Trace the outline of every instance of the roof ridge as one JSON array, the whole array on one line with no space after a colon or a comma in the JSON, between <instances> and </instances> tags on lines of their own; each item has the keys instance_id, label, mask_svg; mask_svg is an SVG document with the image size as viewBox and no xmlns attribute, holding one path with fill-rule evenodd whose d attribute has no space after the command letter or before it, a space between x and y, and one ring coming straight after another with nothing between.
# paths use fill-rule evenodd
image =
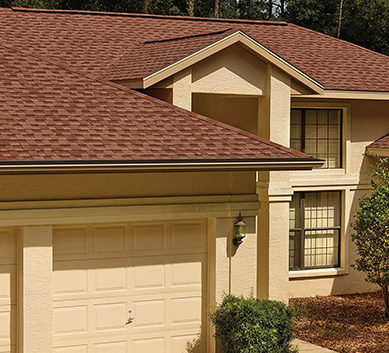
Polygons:
<instances>
[{"instance_id":1,"label":"roof ridge","mask_svg":"<svg viewBox=\"0 0 389 353\"><path fill-rule=\"evenodd\" d=\"M368 52L372 54L375 54L383 57L389 60L389 56L372 50L364 47L360 45L350 42L340 38L333 37L324 33L320 32L301 26L292 23L288 23L289 26L291 26L299 28L303 30L311 32L333 40L337 42L361 49Z\"/></svg>"},{"instance_id":2,"label":"roof ridge","mask_svg":"<svg viewBox=\"0 0 389 353\"><path fill-rule=\"evenodd\" d=\"M118 16L139 17L180 20L197 21L206 21L238 23L260 24L265 25L272 25L287 26L289 23L282 21L271 21L257 20L235 19L219 18L186 16L164 15L147 14L139 13L108 12L99 11L77 10L46 9L27 8L15 7L11 7L12 11L17 12L38 12L57 13L90 15L103 16Z\"/></svg>"},{"instance_id":3,"label":"roof ridge","mask_svg":"<svg viewBox=\"0 0 389 353\"><path fill-rule=\"evenodd\" d=\"M220 34L222 34L231 30L233 30L233 28L231 27L224 30L217 31L198 34L186 36L170 38L166 39L158 40L146 41L142 43L145 44L150 44L161 43L179 40L189 39L202 37Z\"/></svg>"},{"instance_id":4,"label":"roof ridge","mask_svg":"<svg viewBox=\"0 0 389 353\"><path fill-rule=\"evenodd\" d=\"M161 105L176 112L179 111L194 118L233 132L251 139L257 141L261 142L269 146L271 146L280 150L286 151L298 158L303 158L308 155L290 148L273 142L253 134L218 121L187 110L166 102L131 89L104 79L92 77L86 74L69 68L65 66L37 56L8 46L0 43L0 46L8 50L11 50L55 66L86 78L112 87L117 89L150 101L156 104ZM299 155L301 153L303 156Z\"/></svg>"}]
</instances>

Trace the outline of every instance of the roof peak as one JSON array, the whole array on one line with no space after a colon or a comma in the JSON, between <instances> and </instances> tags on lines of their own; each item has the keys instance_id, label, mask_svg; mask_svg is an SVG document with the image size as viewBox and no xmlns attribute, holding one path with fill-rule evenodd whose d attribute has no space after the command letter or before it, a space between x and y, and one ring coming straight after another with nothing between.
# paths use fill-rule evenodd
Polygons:
<instances>
[{"instance_id":1,"label":"roof peak","mask_svg":"<svg viewBox=\"0 0 389 353\"><path fill-rule=\"evenodd\" d=\"M210 22L240 23L253 24L269 25L282 26L287 26L288 23L281 21L248 20L242 19L209 18L205 17L178 16L168 15L159 15L136 13L108 12L78 10L76 10L43 9L27 8L11 7L11 10L15 12L31 12L50 13L73 14L89 15L102 16L117 16L130 17L153 18L175 20L201 21Z\"/></svg>"}]
</instances>

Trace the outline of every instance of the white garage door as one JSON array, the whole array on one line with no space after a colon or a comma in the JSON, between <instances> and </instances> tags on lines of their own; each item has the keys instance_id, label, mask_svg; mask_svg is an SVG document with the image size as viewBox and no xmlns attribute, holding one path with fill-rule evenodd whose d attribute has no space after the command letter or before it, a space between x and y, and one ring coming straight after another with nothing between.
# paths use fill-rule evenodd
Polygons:
<instances>
[{"instance_id":1,"label":"white garage door","mask_svg":"<svg viewBox=\"0 0 389 353\"><path fill-rule=\"evenodd\" d=\"M164 353L205 352L203 334L206 329L206 227L204 219L190 221L174 221L118 224L100 224L80 226L63 226L54 228L54 352L91 353ZM134 317L133 322L125 326L128 316Z\"/></svg>"},{"instance_id":2,"label":"white garage door","mask_svg":"<svg viewBox=\"0 0 389 353\"><path fill-rule=\"evenodd\" d=\"M0 352L16 352L16 286L16 233L15 228L0 228Z\"/></svg>"}]
</instances>

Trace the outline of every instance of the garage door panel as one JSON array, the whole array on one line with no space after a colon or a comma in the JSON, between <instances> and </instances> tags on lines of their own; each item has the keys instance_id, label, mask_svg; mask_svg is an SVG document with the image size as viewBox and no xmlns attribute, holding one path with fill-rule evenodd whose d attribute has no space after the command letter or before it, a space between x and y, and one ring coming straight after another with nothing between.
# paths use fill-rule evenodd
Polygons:
<instances>
[{"instance_id":1,"label":"garage door panel","mask_svg":"<svg viewBox=\"0 0 389 353\"><path fill-rule=\"evenodd\" d=\"M94 349L93 352L98 353L125 353L128 351L127 348L127 341L120 341L118 342L112 342L98 343L94 345Z\"/></svg>"},{"instance_id":2,"label":"garage door panel","mask_svg":"<svg viewBox=\"0 0 389 353\"><path fill-rule=\"evenodd\" d=\"M166 267L165 265L166 261L166 257L144 257L133 259L133 289L134 293L139 294L139 292L150 292L154 290L160 292L166 289L167 280L166 275Z\"/></svg>"},{"instance_id":3,"label":"garage door panel","mask_svg":"<svg viewBox=\"0 0 389 353\"><path fill-rule=\"evenodd\" d=\"M88 255L92 251L88 245L91 243L88 240L88 226L58 226L53 229L53 249L54 257L58 259L64 258L66 259L81 258Z\"/></svg>"},{"instance_id":4,"label":"garage door panel","mask_svg":"<svg viewBox=\"0 0 389 353\"><path fill-rule=\"evenodd\" d=\"M86 336L88 333L88 313L90 312L87 301L80 301L76 302L61 302L55 305L53 312L53 326L54 336L60 338L60 337L65 338L79 336L79 335Z\"/></svg>"},{"instance_id":5,"label":"garage door panel","mask_svg":"<svg viewBox=\"0 0 389 353\"><path fill-rule=\"evenodd\" d=\"M122 300L124 301L114 302L96 303L93 305L94 313L93 327L92 329L93 333L96 333L109 331L112 333L118 334L119 332L124 334L127 333L127 328L125 324L127 320L128 304L126 300Z\"/></svg>"},{"instance_id":6,"label":"garage door panel","mask_svg":"<svg viewBox=\"0 0 389 353\"><path fill-rule=\"evenodd\" d=\"M75 346L71 346L59 347L55 348L52 350L56 353L88 353L88 346L86 345L73 345Z\"/></svg>"},{"instance_id":7,"label":"garage door panel","mask_svg":"<svg viewBox=\"0 0 389 353\"><path fill-rule=\"evenodd\" d=\"M162 353L166 352L165 348L166 344L164 336L159 338L149 339L138 339L133 341L133 345L134 347L133 352L136 353L146 353L155 352Z\"/></svg>"},{"instance_id":8,"label":"garage door panel","mask_svg":"<svg viewBox=\"0 0 389 353\"><path fill-rule=\"evenodd\" d=\"M198 353L202 352L201 347L202 343L200 339L198 334L183 334L185 335L180 335L172 336L171 339L171 348L170 352L173 353L188 353L186 352L194 353Z\"/></svg>"},{"instance_id":9,"label":"garage door panel","mask_svg":"<svg viewBox=\"0 0 389 353\"><path fill-rule=\"evenodd\" d=\"M176 250L185 250L190 252L197 251L205 250L205 227L204 222L200 221L186 222L180 221L176 221L171 223L171 249Z\"/></svg>"},{"instance_id":10,"label":"garage door panel","mask_svg":"<svg viewBox=\"0 0 389 353\"><path fill-rule=\"evenodd\" d=\"M134 224L132 228L133 250L134 254L135 253L150 251L159 251L167 249L168 239L167 240L168 235L166 230L167 226L166 223L157 223L153 224L147 223L141 223L137 224Z\"/></svg>"},{"instance_id":11,"label":"garage door panel","mask_svg":"<svg viewBox=\"0 0 389 353\"><path fill-rule=\"evenodd\" d=\"M14 228L0 228L0 245L1 243L0 252L0 264L16 264L16 233Z\"/></svg>"},{"instance_id":12,"label":"garage door panel","mask_svg":"<svg viewBox=\"0 0 389 353\"><path fill-rule=\"evenodd\" d=\"M16 304L16 265L0 265L0 308L4 305Z\"/></svg>"},{"instance_id":13,"label":"garage door panel","mask_svg":"<svg viewBox=\"0 0 389 353\"><path fill-rule=\"evenodd\" d=\"M93 262L93 278L91 282L92 283L93 293L97 294L101 293L105 295L114 294L122 295L125 294L130 294L129 281L132 272L131 265L131 261L126 259L112 259L114 260L96 261Z\"/></svg>"},{"instance_id":14,"label":"garage door panel","mask_svg":"<svg viewBox=\"0 0 389 353\"><path fill-rule=\"evenodd\" d=\"M206 282L206 275L207 271L206 264L206 255L197 254L195 255L186 255L176 256L172 262L170 266L171 276L171 287L174 292L179 291L198 290L202 290L202 284Z\"/></svg>"},{"instance_id":15,"label":"garage door panel","mask_svg":"<svg viewBox=\"0 0 389 353\"><path fill-rule=\"evenodd\" d=\"M132 304L132 311L131 315L136 318L131 326L134 330L138 331L141 329L145 329L149 330L155 328L159 330L166 325L166 299L160 299L157 297L159 299L153 298L138 300L134 300Z\"/></svg>"},{"instance_id":16,"label":"garage door panel","mask_svg":"<svg viewBox=\"0 0 389 353\"><path fill-rule=\"evenodd\" d=\"M71 296L74 297L85 296L89 293L88 284L88 263L81 261L68 261L66 262L55 262L53 266L54 271L53 272L54 279L53 281L54 297L59 299L64 298Z\"/></svg>"},{"instance_id":17,"label":"garage door panel","mask_svg":"<svg viewBox=\"0 0 389 353\"><path fill-rule=\"evenodd\" d=\"M127 239L128 235L127 229L127 225L123 224L124 225L109 225L93 226L93 252L96 254L105 254L107 255L111 253L127 253L128 249L127 247L128 243Z\"/></svg>"}]
</instances>

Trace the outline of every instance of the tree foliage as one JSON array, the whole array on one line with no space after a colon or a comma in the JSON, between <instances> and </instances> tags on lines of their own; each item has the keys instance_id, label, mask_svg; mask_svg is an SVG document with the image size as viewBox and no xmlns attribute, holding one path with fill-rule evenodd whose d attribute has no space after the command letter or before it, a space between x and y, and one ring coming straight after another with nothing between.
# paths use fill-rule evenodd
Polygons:
<instances>
[{"instance_id":1,"label":"tree foliage","mask_svg":"<svg viewBox=\"0 0 389 353\"><path fill-rule=\"evenodd\" d=\"M383 295L385 310L385 316L389 319L389 299L388 295L389 275L389 158L382 158L374 156L377 162L373 167L372 178L371 182L373 190L369 195L365 195L359 201L359 207L355 214L355 221L351 224L355 232L351 237L357 248L358 253L358 257L353 268L366 274L366 282L380 285Z\"/></svg>"},{"instance_id":2,"label":"tree foliage","mask_svg":"<svg viewBox=\"0 0 389 353\"><path fill-rule=\"evenodd\" d=\"M340 38L365 47L372 50L388 55L389 53L389 0L344 0L342 16L342 23L340 33ZM285 17L287 21L324 33L331 36L336 36L339 20L339 16L340 0L289 0Z\"/></svg>"}]
</instances>

